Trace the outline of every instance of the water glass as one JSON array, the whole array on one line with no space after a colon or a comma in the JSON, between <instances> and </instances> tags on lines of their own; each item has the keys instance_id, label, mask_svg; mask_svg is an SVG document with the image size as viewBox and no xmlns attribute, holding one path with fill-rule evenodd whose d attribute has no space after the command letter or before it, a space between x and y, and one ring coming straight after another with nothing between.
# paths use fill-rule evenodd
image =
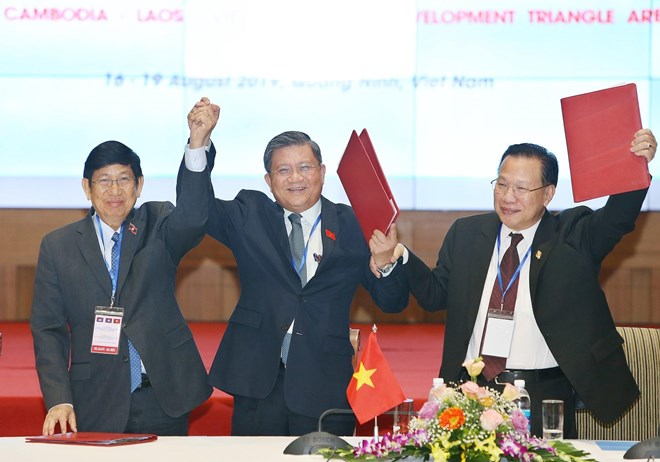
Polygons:
<instances>
[{"instance_id":1,"label":"water glass","mask_svg":"<svg viewBox=\"0 0 660 462\"><path fill-rule=\"evenodd\" d=\"M552 399L542 400L542 416L543 438L547 440L563 439L564 409L564 402L561 400Z\"/></svg>"},{"instance_id":2,"label":"water glass","mask_svg":"<svg viewBox=\"0 0 660 462\"><path fill-rule=\"evenodd\" d=\"M413 415L413 399L407 399L393 409L393 434L404 434L408 433L410 421Z\"/></svg>"}]
</instances>

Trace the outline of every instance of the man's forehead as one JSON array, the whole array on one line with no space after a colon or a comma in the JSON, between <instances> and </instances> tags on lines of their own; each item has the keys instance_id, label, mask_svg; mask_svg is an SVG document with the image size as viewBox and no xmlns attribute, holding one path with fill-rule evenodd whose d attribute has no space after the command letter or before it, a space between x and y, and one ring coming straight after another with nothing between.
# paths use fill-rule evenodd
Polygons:
<instances>
[{"instance_id":1,"label":"man's forehead","mask_svg":"<svg viewBox=\"0 0 660 462\"><path fill-rule=\"evenodd\" d=\"M540 160L536 158L509 156L503 162L500 169L499 177L503 178L519 176L529 179L541 178L542 170L542 165Z\"/></svg>"},{"instance_id":2,"label":"man's forehead","mask_svg":"<svg viewBox=\"0 0 660 462\"><path fill-rule=\"evenodd\" d=\"M94 171L93 176L102 175L113 173L132 173L132 169L130 165L116 164L111 164L99 168Z\"/></svg>"},{"instance_id":3,"label":"man's forehead","mask_svg":"<svg viewBox=\"0 0 660 462\"><path fill-rule=\"evenodd\" d=\"M280 148L273 151L272 162L275 163L300 163L310 161L314 161L315 157L311 148L307 145L294 145L286 147Z\"/></svg>"}]
</instances>

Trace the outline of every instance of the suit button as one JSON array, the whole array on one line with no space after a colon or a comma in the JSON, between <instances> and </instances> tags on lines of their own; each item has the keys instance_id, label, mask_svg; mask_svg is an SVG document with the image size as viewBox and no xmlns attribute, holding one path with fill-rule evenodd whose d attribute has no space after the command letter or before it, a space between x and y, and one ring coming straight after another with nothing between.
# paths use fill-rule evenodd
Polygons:
<instances>
[{"instance_id":1,"label":"suit button","mask_svg":"<svg viewBox=\"0 0 660 462\"><path fill-rule=\"evenodd\" d=\"M281 325L280 327L281 331L287 331L289 326L287 325Z\"/></svg>"},{"instance_id":2,"label":"suit button","mask_svg":"<svg viewBox=\"0 0 660 462\"><path fill-rule=\"evenodd\" d=\"M122 361L126 363L127 362L129 361L129 358L126 356L122 356Z\"/></svg>"},{"instance_id":3,"label":"suit button","mask_svg":"<svg viewBox=\"0 0 660 462\"><path fill-rule=\"evenodd\" d=\"M298 298L298 302L302 303L306 302L306 300L304 296L299 296Z\"/></svg>"},{"instance_id":4,"label":"suit button","mask_svg":"<svg viewBox=\"0 0 660 462\"><path fill-rule=\"evenodd\" d=\"M122 328L126 328L127 326L128 325L124 322L123 324L122 322Z\"/></svg>"}]
</instances>

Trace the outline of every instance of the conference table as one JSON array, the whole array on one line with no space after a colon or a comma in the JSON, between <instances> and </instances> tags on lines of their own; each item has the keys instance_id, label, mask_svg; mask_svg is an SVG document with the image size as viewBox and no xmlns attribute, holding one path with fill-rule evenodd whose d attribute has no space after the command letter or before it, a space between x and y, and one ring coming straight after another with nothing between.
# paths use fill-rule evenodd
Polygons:
<instances>
[{"instance_id":1,"label":"conference table","mask_svg":"<svg viewBox=\"0 0 660 462\"><path fill-rule=\"evenodd\" d=\"M35 443L26 443L24 437L0 437L0 460L15 462L33 462L37 461L60 462L143 462L147 461L170 462L184 462L189 460L208 461L227 461L300 462L311 461L322 462L324 458L317 455L286 455L282 453L294 437L195 437L161 437L152 442L130 445L107 447ZM624 450L603 450L594 441L571 441L578 448L590 453L595 460L602 462L623 461ZM344 439L353 445L363 438L352 437Z\"/></svg>"}]
</instances>

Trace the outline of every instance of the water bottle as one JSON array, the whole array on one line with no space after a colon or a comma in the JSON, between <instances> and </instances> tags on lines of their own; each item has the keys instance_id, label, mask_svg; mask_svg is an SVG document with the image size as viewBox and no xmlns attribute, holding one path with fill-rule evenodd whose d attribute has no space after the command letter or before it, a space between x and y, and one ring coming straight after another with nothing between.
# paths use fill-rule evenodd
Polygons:
<instances>
[{"instance_id":1,"label":"water bottle","mask_svg":"<svg viewBox=\"0 0 660 462\"><path fill-rule=\"evenodd\" d=\"M514 385L518 391L519 397L514 402L526 417L528 421L528 428L531 432L531 401L529 393L525 390L525 380L518 379L514 381Z\"/></svg>"},{"instance_id":2,"label":"water bottle","mask_svg":"<svg viewBox=\"0 0 660 462\"><path fill-rule=\"evenodd\" d=\"M441 398L441 394L444 389L443 384L444 386L444 379L437 377L436 376L433 380L432 388L430 389L428 399L429 402L439 403L443 400Z\"/></svg>"}]
</instances>

